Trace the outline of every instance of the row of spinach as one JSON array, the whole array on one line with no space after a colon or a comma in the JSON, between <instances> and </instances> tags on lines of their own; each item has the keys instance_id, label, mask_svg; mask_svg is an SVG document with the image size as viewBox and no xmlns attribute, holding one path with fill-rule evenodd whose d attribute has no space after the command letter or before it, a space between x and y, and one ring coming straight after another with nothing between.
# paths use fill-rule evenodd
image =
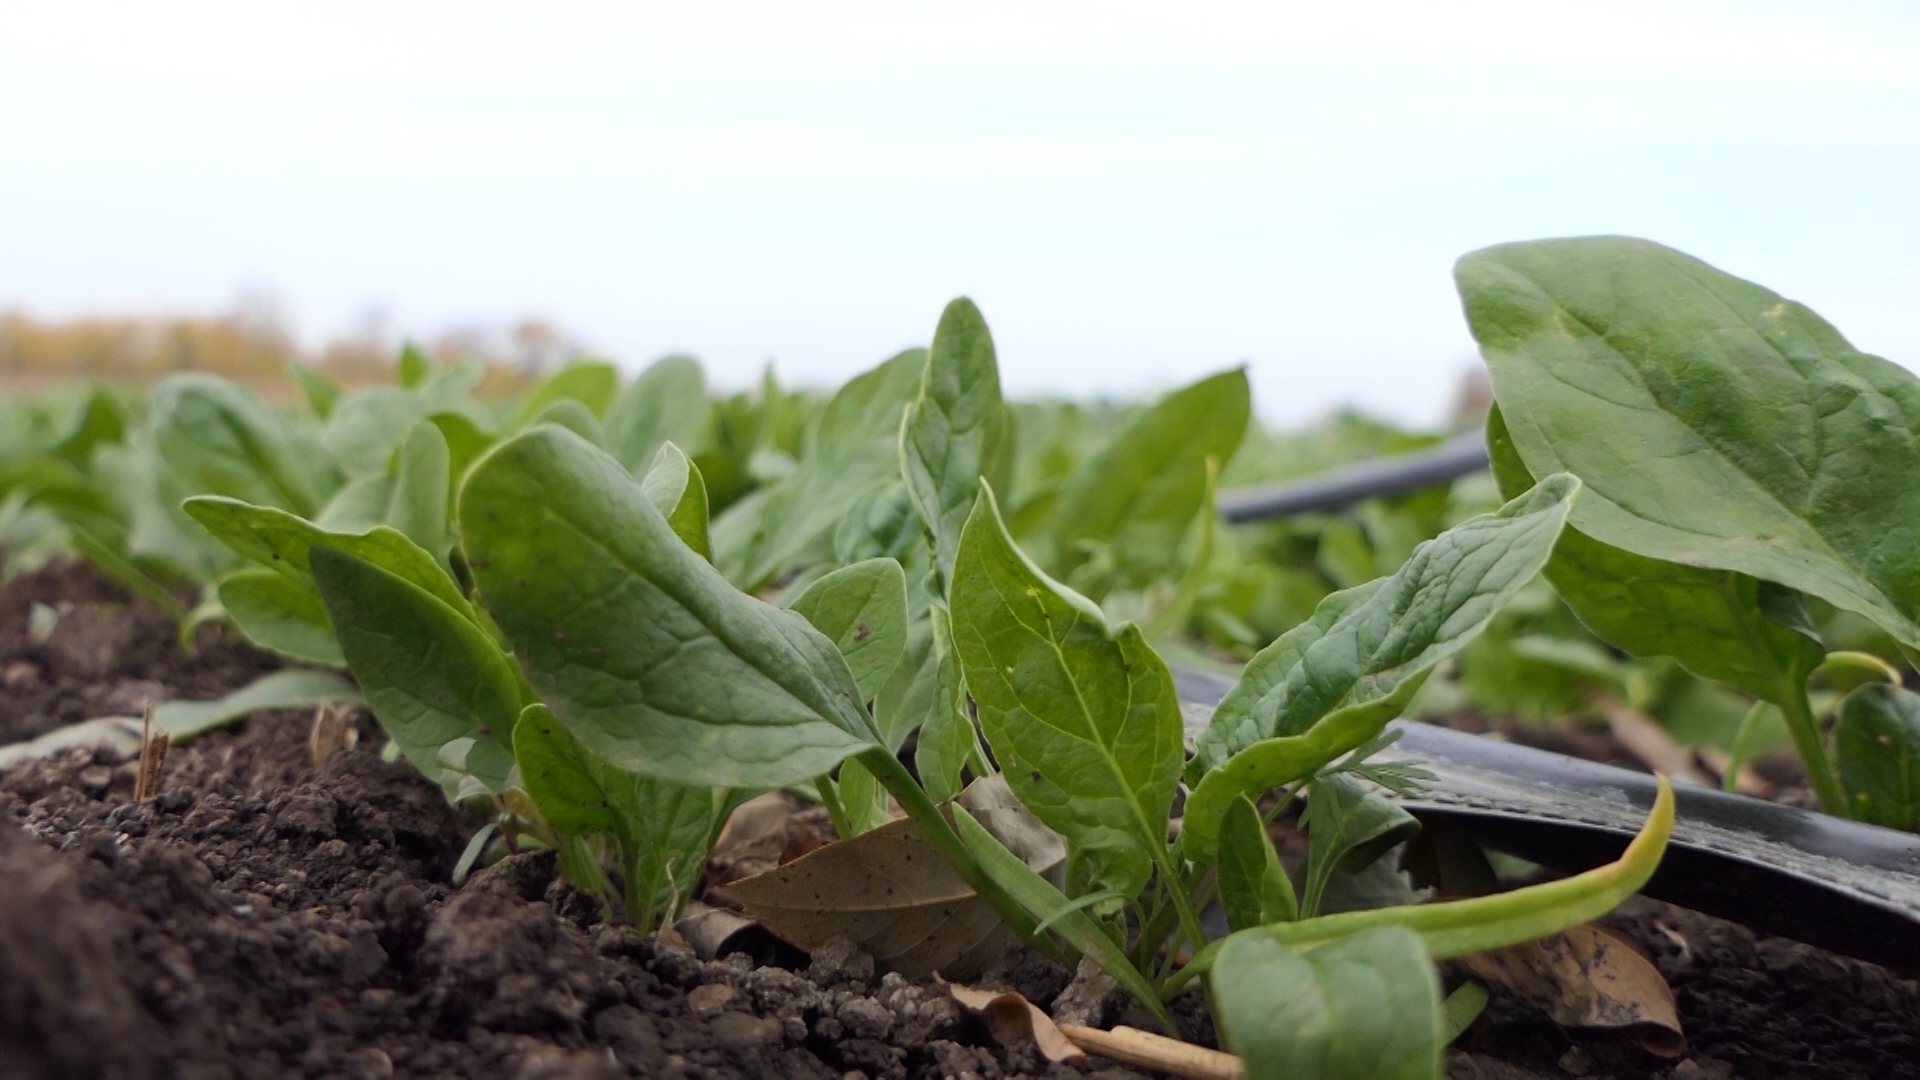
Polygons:
<instances>
[{"instance_id":1,"label":"row of spinach","mask_svg":"<svg viewBox=\"0 0 1920 1080\"><path fill-rule=\"evenodd\" d=\"M79 424L29 459L47 478L13 485L14 508L51 514L76 544L142 591L167 593L162 573L216 583L198 618L223 613L259 643L314 662L349 666L398 750L459 799L495 804L502 826L556 847L569 877L648 926L683 904L731 807L760 789L806 787L849 838L883 825L895 804L966 883L1036 947L1095 959L1152 1010L1198 976L1211 979L1220 1028L1257 1073L1435 1075L1449 1026L1432 960L1538 937L1604 913L1652 873L1672 817L1665 797L1623 860L1571 880L1481 899L1323 915L1329 881L1368 869L1412 824L1375 790L1417 780L1403 765L1376 763L1384 725L1445 682L1518 621L1579 617L1526 659L1608 680L1663 670L1755 699L1735 734L1748 739L1775 709L1833 810L1912 827L1916 701L1882 659L1822 644L1806 597L1908 646L1915 606L1900 524L1913 377L1853 350L1808 312L1675 253L1633 241L1590 240L1497 248L1462 260L1458 279L1499 400L1488 429L1505 504L1470 515L1471 487L1323 520L1229 533L1210 506L1221 475L1256 476L1290 448L1249 428L1245 373L1224 372L1114 420L1006 404L986 323L966 300L948 306L929 350L904 353L819 402L776 389L711 404L691 362L666 360L623 389L608 367L568 367L509 410L472 402L470 374L407 361L399 385L340 399L309 376L310 417L282 423L229 385L186 377L161 385L136 424L96 394ZM1003 782L1026 812L1065 839L1065 876L1042 877L956 800L967 783ZM1260 643L1190 756L1164 652L1196 662ZM1305 796L1310 855L1299 887L1279 866L1258 800ZM1271 635L1250 624L1279 582L1310 599ZM1830 737L1808 680L1848 690ZM1235 933L1208 943L1197 914L1217 894Z\"/></svg>"}]
</instances>

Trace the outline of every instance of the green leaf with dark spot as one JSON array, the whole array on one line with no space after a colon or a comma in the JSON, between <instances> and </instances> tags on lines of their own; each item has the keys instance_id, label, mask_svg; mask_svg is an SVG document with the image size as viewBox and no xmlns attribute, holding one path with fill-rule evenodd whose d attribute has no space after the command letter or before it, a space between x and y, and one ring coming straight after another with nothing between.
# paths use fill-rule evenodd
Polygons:
<instances>
[{"instance_id":1,"label":"green leaf with dark spot","mask_svg":"<svg viewBox=\"0 0 1920 1080\"><path fill-rule=\"evenodd\" d=\"M834 571L811 583L789 606L835 643L850 669L863 701L872 701L900 663L907 636L907 605L905 576L899 564L890 558L869 559Z\"/></svg>"},{"instance_id":2,"label":"green leaf with dark spot","mask_svg":"<svg viewBox=\"0 0 1920 1080\"><path fill-rule=\"evenodd\" d=\"M1446 1033L1438 981L1420 937L1408 929L1388 927L1357 933L1299 953L1256 930L1239 932L1224 941L1211 974L1212 998L1224 1043L1241 1058L1248 1076L1311 1080L1344 1080L1360 1076L1382 1080L1439 1080Z\"/></svg>"},{"instance_id":3,"label":"green leaf with dark spot","mask_svg":"<svg viewBox=\"0 0 1920 1080\"><path fill-rule=\"evenodd\" d=\"M1221 823L1217 873L1220 895L1229 928L1239 930L1274 922L1291 921L1299 917L1299 905L1290 879L1281 865L1267 828L1253 802L1242 795L1229 804Z\"/></svg>"},{"instance_id":4,"label":"green leaf with dark spot","mask_svg":"<svg viewBox=\"0 0 1920 1080\"><path fill-rule=\"evenodd\" d=\"M537 692L566 729L610 765L673 782L729 787L773 787L810 779L880 742L851 674L834 645L801 617L741 593L680 539L620 462L564 429L542 425L502 444L476 465L462 490L457 518L478 589Z\"/></svg>"},{"instance_id":5,"label":"green leaf with dark spot","mask_svg":"<svg viewBox=\"0 0 1920 1080\"><path fill-rule=\"evenodd\" d=\"M1876 683L1857 688L1843 700L1833 735L1836 764L1851 808L1859 821L1920 833L1920 696L1902 688Z\"/></svg>"},{"instance_id":6,"label":"green leaf with dark spot","mask_svg":"<svg viewBox=\"0 0 1920 1080\"><path fill-rule=\"evenodd\" d=\"M990 487L984 486L963 531L950 594L955 647L986 738L1016 795L1040 820L1066 837L1074 849L1072 890L1077 893L1113 888L1131 895L1143 888L1156 863L1164 861L1169 812L1182 762L1183 729L1171 675L1134 625L1110 629L1098 607L1050 579L1029 561L1008 535Z\"/></svg>"}]
</instances>

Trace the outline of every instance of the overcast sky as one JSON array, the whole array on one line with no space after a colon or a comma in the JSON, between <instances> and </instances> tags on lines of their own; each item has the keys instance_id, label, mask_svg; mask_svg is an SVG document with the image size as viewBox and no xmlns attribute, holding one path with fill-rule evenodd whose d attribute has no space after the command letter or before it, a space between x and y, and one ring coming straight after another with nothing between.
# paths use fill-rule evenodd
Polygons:
<instances>
[{"instance_id":1,"label":"overcast sky","mask_svg":"<svg viewBox=\"0 0 1920 1080\"><path fill-rule=\"evenodd\" d=\"M271 289L310 339L347 331L376 307L407 333L544 315L630 366L672 350L698 354L721 385L745 385L770 358L788 381L832 383L926 337L947 298L966 292L983 306L1015 392L1144 393L1247 361L1265 417L1292 423L1347 403L1416 423L1436 420L1471 353L1449 277L1456 256L1492 242L1613 231L1655 238L1813 305L1862 348L1920 367L1920 4L1620 3L870 3L532 4L0 3L0 304L44 315L222 311L245 289Z\"/></svg>"}]
</instances>

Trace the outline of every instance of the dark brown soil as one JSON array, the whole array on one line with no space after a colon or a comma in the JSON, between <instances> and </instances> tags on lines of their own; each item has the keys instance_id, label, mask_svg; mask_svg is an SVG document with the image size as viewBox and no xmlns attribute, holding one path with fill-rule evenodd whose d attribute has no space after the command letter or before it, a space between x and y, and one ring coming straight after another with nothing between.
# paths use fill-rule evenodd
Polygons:
<instances>
[{"instance_id":1,"label":"dark brown soil","mask_svg":"<svg viewBox=\"0 0 1920 1080\"><path fill-rule=\"evenodd\" d=\"M224 636L216 625L199 627L191 655L179 649L174 621L148 605L131 601L120 588L82 564L55 564L0 584L0 744L24 741L66 724L101 716L139 716L145 703L217 697L275 666L274 658ZM38 602L54 617L49 635L36 642L33 609Z\"/></svg>"},{"instance_id":2,"label":"dark brown soil","mask_svg":"<svg viewBox=\"0 0 1920 1080\"><path fill-rule=\"evenodd\" d=\"M703 962L678 943L603 924L538 853L509 857L455 890L449 874L473 826L406 765L380 762L377 731L314 767L304 716L265 714L171 752L159 797L131 803L132 768L109 755L76 751L0 773L0 1041L0 1074L9 1077L892 1077L1141 1076L1106 1062L1048 1069L1029 1047L998 1048L938 990L861 970L861 957L816 957L811 971L756 965L744 955ZM1662 1062L1626 1040L1572 1032L1498 1002L1448 1058L1452 1077L1920 1077L1920 987L1860 964L1668 906L1639 900L1610 920L1655 956L1674 987L1694 1057ZM43 682L30 713L7 694L0 713L21 735L39 730L18 717L77 719L99 714L98 681L55 663L18 626L32 600L125 604L84 571L58 570L21 579L5 587L0 667L30 662ZM179 696L214 696L246 680L267 662L231 644L180 660L165 620L130 606L140 631L108 679L146 679ZM1003 977L1045 1005L1068 984L1067 972L1025 956Z\"/></svg>"}]
</instances>

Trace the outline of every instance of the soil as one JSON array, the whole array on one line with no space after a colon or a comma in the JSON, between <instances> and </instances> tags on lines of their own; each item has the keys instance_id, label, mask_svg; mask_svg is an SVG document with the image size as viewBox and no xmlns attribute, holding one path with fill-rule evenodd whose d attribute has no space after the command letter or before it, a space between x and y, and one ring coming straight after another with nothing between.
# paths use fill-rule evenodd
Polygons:
<instances>
[{"instance_id":1,"label":"soil","mask_svg":"<svg viewBox=\"0 0 1920 1080\"><path fill-rule=\"evenodd\" d=\"M0 1073L8 1077L871 1077L1137 1077L1145 1074L1094 1058L1077 1067L1047 1065L1028 1044L1003 1049L936 988L881 975L855 950L825 950L810 959L789 950L703 961L682 942L605 923L538 852L507 857L455 889L450 873L477 821L460 815L409 766L380 761L378 732L363 718L359 745L313 762L305 715L265 713L170 752L159 796L132 802L133 766L107 753L75 750L0 773L0 1029ZM1607 920L1656 959L1675 992L1691 1056L1662 1061L1623 1037L1570 1031L1498 1000L1447 1057L1452 1077L1920 1077L1920 986L1876 968L1653 901L1637 900ZM191 659L176 651L170 623L80 567L26 574L0 590L0 671L33 670L0 695L0 740L15 741L68 721L125 710L127 694L212 697L245 682L272 662L207 630ZM120 644L86 667L26 631L32 603L118 612L88 624ZM1024 952L992 977L1046 1006L1069 989L1069 973ZM1189 1038L1211 1038L1195 1008L1185 1009ZM72 631L65 646L84 658L92 638Z\"/></svg>"}]
</instances>

